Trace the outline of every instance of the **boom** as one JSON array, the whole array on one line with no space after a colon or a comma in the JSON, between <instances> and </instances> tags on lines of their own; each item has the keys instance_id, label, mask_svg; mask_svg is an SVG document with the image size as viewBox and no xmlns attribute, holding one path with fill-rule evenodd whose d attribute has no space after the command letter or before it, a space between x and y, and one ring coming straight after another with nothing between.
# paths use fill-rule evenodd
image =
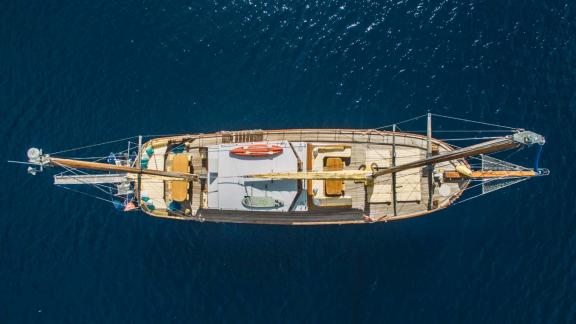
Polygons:
<instances>
[{"instance_id":1,"label":"boom","mask_svg":"<svg viewBox=\"0 0 576 324\"><path fill-rule=\"evenodd\" d=\"M195 180L199 177L195 174L155 170L146 169L142 169L134 167L115 165L104 163L84 161L51 157L46 157L46 163L58 166L64 166L72 168L87 169L106 171L115 171L127 173L147 175L166 177L190 180Z\"/></svg>"}]
</instances>

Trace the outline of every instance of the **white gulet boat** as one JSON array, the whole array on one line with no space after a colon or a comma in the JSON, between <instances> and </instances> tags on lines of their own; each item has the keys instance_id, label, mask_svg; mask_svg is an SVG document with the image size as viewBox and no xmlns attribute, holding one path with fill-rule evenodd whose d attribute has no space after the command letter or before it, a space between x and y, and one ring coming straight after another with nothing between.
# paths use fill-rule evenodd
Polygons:
<instances>
[{"instance_id":1,"label":"white gulet boat","mask_svg":"<svg viewBox=\"0 0 576 324\"><path fill-rule=\"evenodd\" d=\"M344 224L369 223L404 219L428 214L451 206L459 199L464 201L528 179L549 174L548 170L537 168L539 153L534 168L526 168L489 155L534 145L540 149L545 142L544 136L521 129L438 115L428 114L399 123L375 129L307 129L224 131L208 134L191 134L145 138L141 136L47 154L36 148L29 149L28 158L29 170L32 175L51 167L63 169L53 177L56 185L114 203L117 208L127 211L140 210L152 216L183 220L244 223L297 225ZM464 133L475 137L440 139L432 137L432 116L491 128L479 130L434 130L435 134ZM75 151L95 151L107 145L115 145L127 142L127 150L93 158L69 158L62 155ZM427 117L427 129L421 132L400 131L399 126ZM461 196L473 187L479 189L479 194L466 198ZM91 192L77 190L80 184L94 188ZM452 143L457 140L470 144L461 148ZM479 136L488 133L491 137Z\"/></svg>"}]
</instances>

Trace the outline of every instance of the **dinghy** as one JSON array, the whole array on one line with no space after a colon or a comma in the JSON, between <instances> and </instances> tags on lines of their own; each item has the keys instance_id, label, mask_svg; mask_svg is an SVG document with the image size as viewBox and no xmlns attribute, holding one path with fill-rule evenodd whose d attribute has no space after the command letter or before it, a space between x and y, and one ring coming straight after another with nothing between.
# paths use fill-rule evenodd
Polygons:
<instances>
[{"instance_id":1,"label":"dinghy","mask_svg":"<svg viewBox=\"0 0 576 324\"><path fill-rule=\"evenodd\" d=\"M259 209L278 208L284 206L283 202L277 199L270 197L263 197L245 196L242 201L242 203L245 207L253 209Z\"/></svg>"},{"instance_id":2,"label":"dinghy","mask_svg":"<svg viewBox=\"0 0 576 324\"><path fill-rule=\"evenodd\" d=\"M281 154L283 151L282 147L275 145L260 143L256 143L258 144L254 144L243 146L237 147L230 151L230 154L241 156L256 157L266 157Z\"/></svg>"}]
</instances>

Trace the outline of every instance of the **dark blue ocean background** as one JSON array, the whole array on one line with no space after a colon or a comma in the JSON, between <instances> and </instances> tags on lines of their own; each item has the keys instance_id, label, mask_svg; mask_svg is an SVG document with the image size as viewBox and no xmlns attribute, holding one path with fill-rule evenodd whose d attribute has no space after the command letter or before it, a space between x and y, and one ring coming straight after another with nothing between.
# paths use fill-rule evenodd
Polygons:
<instances>
[{"instance_id":1,"label":"dark blue ocean background","mask_svg":"<svg viewBox=\"0 0 576 324\"><path fill-rule=\"evenodd\" d=\"M22 166L1 162L0 263L0 323L204 323L209 322L312 323L574 323L576 319L576 223L574 178L576 107L576 3L571 0L521 0L277 1L199 1L3 0L0 4L0 122L2 158L24 160L27 147L38 146L47 152L141 134L166 134L225 130L328 127L343 128L372 128L431 112L532 129L548 137L541 165L552 169L552 174L426 217L392 223L355 226L289 227L181 222L151 218L141 213L122 214L103 202L53 187L50 173L30 177Z\"/></svg>"}]
</instances>

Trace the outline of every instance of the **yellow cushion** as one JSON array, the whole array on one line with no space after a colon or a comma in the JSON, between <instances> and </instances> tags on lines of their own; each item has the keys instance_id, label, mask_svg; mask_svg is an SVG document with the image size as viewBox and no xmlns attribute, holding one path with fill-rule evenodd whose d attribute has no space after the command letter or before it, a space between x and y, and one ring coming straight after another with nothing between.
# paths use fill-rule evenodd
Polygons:
<instances>
[{"instance_id":1,"label":"yellow cushion","mask_svg":"<svg viewBox=\"0 0 576 324\"><path fill-rule=\"evenodd\" d=\"M181 181L171 181L171 193L173 201L181 202L186 200L188 195L189 183L188 181ZM175 154L172 163L172 171L177 172L190 173L188 156L184 154Z\"/></svg>"},{"instance_id":2,"label":"yellow cushion","mask_svg":"<svg viewBox=\"0 0 576 324\"><path fill-rule=\"evenodd\" d=\"M343 184L344 184L342 180L325 180L325 196L341 196L343 189ZM326 161L325 171L339 171L343 170L343 162L341 158L327 158Z\"/></svg>"}]
</instances>

